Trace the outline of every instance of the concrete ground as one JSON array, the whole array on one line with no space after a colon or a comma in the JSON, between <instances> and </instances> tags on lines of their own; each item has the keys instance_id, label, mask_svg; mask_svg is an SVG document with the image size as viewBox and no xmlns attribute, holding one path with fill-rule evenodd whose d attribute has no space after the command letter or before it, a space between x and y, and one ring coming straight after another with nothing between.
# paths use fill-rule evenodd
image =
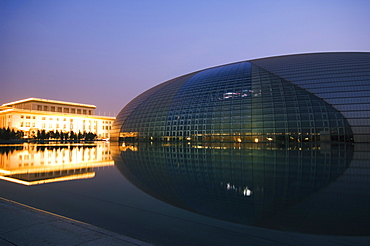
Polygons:
<instances>
[{"instance_id":1,"label":"concrete ground","mask_svg":"<svg viewBox=\"0 0 370 246\"><path fill-rule=\"evenodd\" d=\"M67 245L71 246L76 245L82 246L107 245L115 245L132 246L136 245L145 246L150 246L151 244L147 243L118 234L91 225L54 214L34 208L15 202L0 197L0 246L24 246L61 245Z\"/></svg>"}]
</instances>

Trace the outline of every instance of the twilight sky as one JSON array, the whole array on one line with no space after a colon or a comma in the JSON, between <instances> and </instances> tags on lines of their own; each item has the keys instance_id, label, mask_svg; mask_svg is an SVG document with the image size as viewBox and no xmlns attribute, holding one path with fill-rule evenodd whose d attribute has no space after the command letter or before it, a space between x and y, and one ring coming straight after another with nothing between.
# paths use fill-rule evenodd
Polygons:
<instances>
[{"instance_id":1,"label":"twilight sky","mask_svg":"<svg viewBox=\"0 0 370 246\"><path fill-rule=\"evenodd\" d=\"M131 100L144 91L160 83L179 76L205 68L249 59L287 54L328 51L370 51L370 0L233 0L229 1L201 0L178 1L170 0L54 0L0 0L0 105L7 102L33 97L91 104L97 105L97 113L115 115Z\"/></svg>"}]
</instances>

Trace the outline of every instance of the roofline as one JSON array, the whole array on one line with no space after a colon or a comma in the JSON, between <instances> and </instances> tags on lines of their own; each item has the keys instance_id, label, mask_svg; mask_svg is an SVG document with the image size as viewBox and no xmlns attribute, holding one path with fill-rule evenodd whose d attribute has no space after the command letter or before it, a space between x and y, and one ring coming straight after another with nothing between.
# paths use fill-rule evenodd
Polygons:
<instances>
[{"instance_id":1,"label":"roofline","mask_svg":"<svg viewBox=\"0 0 370 246\"><path fill-rule=\"evenodd\" d=\"M328 54L370 54L370 52L368 51L317 51L315 52L309 52L295 53L283 54L270 56L262 57L255 58L242 61L238 61L241 62L251 62L257 60L267 59L274 58L286 57L297 56L311 55ZM237 62L236 62L234 63L239 63ZM226 63L225 65L227 65Z\"/></svg>"},{"instance_id":2,"label":"roofline","mask_svg":"<svg viewBox=\"0 0 370 246\"><path fill-rule=\"evenodd\" d=\"M95 109L96 107L95 105L83 104L70 102L54 100L45 99L37 98L26 98L28 99L24 99L16 101L3 104L2 106L8 106L17 104L25 102L29 102L33 101L40 102L48 103L61 104L67 105L74 106L86 107Z\"/></svg>"},{"instance_id":3,"label":"roofline","mask_svg":"<svg viewBox=\"0 0 370 246\"><path fill-rule=\"evenodd\" d=\"M266 59L283 57L294 56L308 55L323 54L346 54L344 53L351 54L349 53L355 54L353 53L362 54L370 54L370 51L315 51L311 52L292 53L284 54L280 54L269 56L258 57L245 60L241 60L228 63L218 64L220 65L215 65L201 69L186 73L183 74L158 83L154 85L150 88L154 88L156 86L168 81L182 77L187 75L194 74L210 69L221 67L227 65L231 65L239 63L247 62L252 63L253 61Z\"/></svg>"},{"instance_id":4,"label":"roofline","mask_svg":"<svg viewBox=\"0 0 370 246\"><path fill-rule=\"evenodd\" d=\"M23 114L36 115L51 116L70 117L86 118L90 118L106 120L115 120L116 118L115 116L111 116L93 115L75 114L69 113L53 112L47 111L27 110L16 108L11 107L7 107L1 108L3 106L0 106L0 115L14 113L19 114L19 113Z\"/></svg>"}]
</instances>

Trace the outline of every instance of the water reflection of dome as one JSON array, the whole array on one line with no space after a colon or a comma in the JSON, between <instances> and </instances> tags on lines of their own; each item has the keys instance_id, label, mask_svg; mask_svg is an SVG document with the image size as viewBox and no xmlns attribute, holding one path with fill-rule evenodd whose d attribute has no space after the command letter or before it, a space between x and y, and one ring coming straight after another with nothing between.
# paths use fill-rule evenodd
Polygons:
<instances>
[{"instance_id":1,"label":"water reflection of dome","mask_svg":"<svg viewBox=\"0 0 370 246\"><path fill-rule=\"evenodd\" d=\"M292 228L297 224L290 222L308 215L305 205L317 197L317 193L337 179L346 169L351 161L353 153L352 145L343 144L337 145L323 145L303 144L286 146L282 145L260 144L238 144L214 143L206 145L187 144L179 145L139 143L131 148L124 147L114 157L116 166L127 179L140 189L152 196L172 205L207 216L238 223L278 229L315 233L336 234L336 228L325 227L321 228L319 220L315 226L316 216L310 211L312 218L310 227ZM347 234L357 234L351 232L348 227Z\"/></svg>"}]
</instances>

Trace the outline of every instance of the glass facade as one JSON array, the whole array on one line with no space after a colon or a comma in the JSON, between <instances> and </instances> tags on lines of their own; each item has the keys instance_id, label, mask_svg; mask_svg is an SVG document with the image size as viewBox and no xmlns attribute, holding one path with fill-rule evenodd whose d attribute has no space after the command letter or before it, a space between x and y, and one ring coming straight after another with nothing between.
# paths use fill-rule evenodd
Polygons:
<instances>
[{"instance_id":1,"label":"glass facade","mask_svg":"<svg viewBox=\"0 0 370 246\"><path fill-rule=\"evenodd\" d=\"M269 71L305 89L330 104L346 118L352 129L354 142L370 142L370 53L364 52L342 52L340 53L331 53L309 54L296 55L275 57L263 59L253 60L252 63Z\"/></svg>"},{"instance_id":2,"label":"glass facade","mask_svg":"<svg viewBox=\"0 0 370 246\"><path fill-rule=\"evenodd\" d=\"M276 57L240 62L207 69L183 76L163 83L141 94L127 105L118 115L111 134L111 141L191 141L256 143L261 142L281 143L290 142L370 142L370 53L319 53Z\"/></svg>"}]
</instances>

